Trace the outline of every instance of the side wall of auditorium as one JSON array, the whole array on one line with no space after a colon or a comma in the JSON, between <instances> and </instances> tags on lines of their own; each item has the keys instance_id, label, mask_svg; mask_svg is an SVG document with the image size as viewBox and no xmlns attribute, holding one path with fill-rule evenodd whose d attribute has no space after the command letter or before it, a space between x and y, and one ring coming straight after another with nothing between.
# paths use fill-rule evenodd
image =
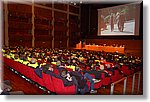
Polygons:
<instances>
[{"instance_id":1,"label":"side wall of auditorium","mask_svg":"<svg viewBox=\"0 0 150 102\"><path fill-rule=\"evenodd\" d=\"M57 3L38 3L34 2L34 3L27 1L22 1L21 3L17 2L18 3L12 2L4 2L3 5L3 46L17 46L19 45L31 47L55 48L66 48L70 47L75 46L76 42L78 42L80 29L80 7L77 3L77 5Z\"/></svg>"}]
</instances>

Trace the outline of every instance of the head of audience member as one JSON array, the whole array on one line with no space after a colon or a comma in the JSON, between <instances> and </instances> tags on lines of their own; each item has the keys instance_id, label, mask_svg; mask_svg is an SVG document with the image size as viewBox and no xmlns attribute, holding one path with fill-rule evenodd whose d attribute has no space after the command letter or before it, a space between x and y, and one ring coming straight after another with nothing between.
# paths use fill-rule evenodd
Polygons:
<instances>
[{"instance_id":1,"label":"head of audience member","mask_svg":"<svg viewBox=\"0 0 150 102\"><path fill-rule=\"evenodd\" d=\"M56 56L54 56L54 62L57 62L58 61L58 57Z\"/></svg>"},{"instance_id":2,"label":"head of audience member","mask_svg":"<svg viewBox=\"0 0 150 102\"><path fill-rule=\"evenodd\" d=\"M36 59L32 57L30 62L31 64L35 64L36 63Z\"/></svg>"},{"instance_id":3,"label":"head of audience member","mask_svg":"<svg viewBox=\"0 0 150 102\"><path fill-rule=\"evenodd\" d=\"M22 60L23 60L25 55L23 54L25 53L21 53L19 57L21 61Z\"/></svg>"},{"instance_id":4,"label":"head of audience member","mask_svg":"<svg viewBox=\"0 0 150 102\"><path fill-rule=\"evenodd\" d=\"M90 68L90 70L95 70L95 66L96 68L95 64L92 64Z\"/></svg>"},{"instance_id":5,"label":"head of audience member","mask_svg":"<svg viewBox=\"0 0 150 102\"><path fill-rule=\"evenodd\" d=\"M67 77L67 70L63 69L60 74L62 78L63 77Z\"/></svg>"},{"instance_id":6,"label":"head of audience member","mask_svg":"<svg viewBox=\"0 0 150 102\"><path fill-rule=\"evenodd\" d=\"M15 60L16 59L20 58L19 57L19 56L16 52L14 55Z\"/></svg>"},{"instance_id":7,"label":"head of audience member","mask_svg":"<svg viewBox=\"0 0 150 102\"><path fill-rule=\"evenodd\" d=\"M42 71L43 69L44 74L45 73L49 70L50 64L46 64L45 66L44 64Z\"/></svg>"},{"instance_id":8,"label":"head of audience member","mask_svg":"<svg viewBox=\"0 0 150 102\"><path fill-rule=\"evenodd\" d=\"M59 66L61 66L61 61L58 60L56 63L57 68Z\"/></svg>"},{"instance_id":9,"label":"head of audience member","mask_svg":"<svg viewBox=\"0 0 150 102\"><path fill-rule=\"evenodd\" d=\"M100 70L104 70L104 65L101 64L100 66Z\"/></svg>"},{"instance_id":10,"label":"head of audience member","mask_svg":"<svg viewBox=\"0 0 150 102\"><path fill-rule=\"evenodd\" d=\"M76 66L76 60L74 58L72 61L72 65L75 66Z\"/></svg>"},{"instance_id":11,"label":"head of audience member","mask_svg":"<svg viewBox=\"0 0 150 102\"><path fill-rule=\"evenodd\" d=\"M97 60L96 65L96 66L100 66L100 64Z\"/></svg>"},{"instance_id":12,"label":"head of audience member","mask_svg":"<svg viewBox=\"0 0 150 102\"><path fill-rule=\"evenodd\" d=\"M10 54L10 50L8 49L6 49L5 54L9 55Z\"/></svg>"},{"instance_id":13,"label":"head of audience member","mask_svg":"<svg viewBox=\"0 0 150 102\"><path fill-rule=\"evenodd\" d=\"M81 70L79 66L76 66L75 69L75 71L79 72Z\"/></svg>"},{"instance_id":14,"label":"head of audience member","mask_svg":"<svg viewBox=\"0 0 150 102\"><path fill-rule=\"evenodd\" d=\"M48 70L53 72L54 70L52 66L53 65L49 65L49 66Z\"/></svg>"},{"instance_id":15,"label":"head of audience member","mask_svg":"<svg viewBox=\"0 0 150 102\"><path fill-rule=\"evenodd\" d=\"M110 64L106 64L106 65L107 68L111 68L111 65Z\"/></svg>"}]
</instances>

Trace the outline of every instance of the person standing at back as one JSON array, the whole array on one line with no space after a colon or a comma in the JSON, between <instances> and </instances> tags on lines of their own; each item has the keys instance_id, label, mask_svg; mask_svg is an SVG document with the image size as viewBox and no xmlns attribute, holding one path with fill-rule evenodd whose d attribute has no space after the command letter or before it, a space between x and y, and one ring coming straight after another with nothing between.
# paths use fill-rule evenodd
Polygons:
<instances>
[{"instance_id":1,"label":"person standing at back","mask_svg":"<svg viewBox=\"0 0 150 102\"><path fill-rule=\"evenodd\" d=\"M110 18L110 20L111 32L114 30L114 17L113 13L111 13Z\"/></svg>"}]
</instances>

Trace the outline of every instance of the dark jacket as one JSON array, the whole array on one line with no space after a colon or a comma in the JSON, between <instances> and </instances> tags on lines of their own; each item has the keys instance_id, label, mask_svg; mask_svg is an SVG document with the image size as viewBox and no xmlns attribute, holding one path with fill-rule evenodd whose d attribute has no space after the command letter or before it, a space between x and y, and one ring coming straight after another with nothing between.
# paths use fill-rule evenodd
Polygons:
<instances>
[{"instance_id":1,"label":"dark jacket","mask_svg":"<svg viewBox=\"0 0 150 102\"><path fill-rule=\"evenodd\" d=\"M63 82L65 87L68 86L69 86L73 85L73 81L69 81L65 78L67 77L63 77L59 74L54 77L61 79Z\"/></svg>"},{"instance_id":2,"label":"dark jacket","mask_svg":"<svg viewBox=\"0 0 150 102\"><path fill-rule=\"evenodd\" d=\"M48 69L45 73L45 74L49 74L51 76L56 76L55 73L49 70Z\"/></svg>"},{"instance_id":3,"label":"dark jacket","mask_svg":"<svg viewBox=\"0 0 150 102\"><path fill-rule=\"evenodd\" d=\"M41 67L37 67L34 71L38 77L39 76L41 79L42 77L42 69L39 68Z\"/></svg>"},{"instance_id":4,"label":"dark jacket","mask_svg":"<svg viewBox=\"0 0 150 102\"><path fill-rule=\"evenodd\" d=\"M71 73L70 71L71 76L74 76L78 82L78 88L82 89L86 86L87 80L85 79L84 78L82 74L80 72L76 71L72 71Z\"/></svg>"}]
</instances>

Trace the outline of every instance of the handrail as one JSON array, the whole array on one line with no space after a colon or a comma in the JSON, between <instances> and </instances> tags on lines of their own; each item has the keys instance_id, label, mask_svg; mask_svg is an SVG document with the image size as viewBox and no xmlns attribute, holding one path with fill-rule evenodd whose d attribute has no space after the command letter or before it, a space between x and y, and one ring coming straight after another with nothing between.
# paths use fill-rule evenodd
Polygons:
<instances>
[{"instance_id":1,"label":"handrail","mask_svg":"<svg viewBox=\"0 0 150 102\"><path fill-rule=\"evenodd\" d=\"M123 78L111 84L111 87L110 94L113 95L114 89L114 85L124 80L124 83L123 94L127 93L126 92L126 85L127 77L123 77Z\"/></svg>"},{"instance_id":2,"label":"handrail","mask_svg":"<svg viewBox=\"0 0 150 102\"><path fill-rule=\"evenodd\" d=\"M141 71L139 71L133 74L128 76L128 77L133 75L132 84L132 96L134 93L135 79L135 75L138 74L138 95L140 91L140 83ZM124 83L123 94L126 94L126 85L127 77L125 77L111 84L110 94L113 95L114 91L114 85L124 80Z\"/></svg>"},{"instance_id":3,"label":"handrail","mask_svg":"<svg viewBox=\"0 0 150 102\"><path fill-rule=\"evenodd\" d=\"M126 79L126 77L123 77L123 78L117 81L116 81L113 83L111 84L116 84Z\"/></svg>"},{"instance_id":4,"label":"handrail","mask_svg":"<svg viewBox=\"0 0 150 102\"><path fill-rule=\"evenodd\" d=\"M141 71L140 71L138 72L137 72L133 74L132 85L132 96L134 93L134 87L135 79L135 75L138 74L139 75L138 78L138 95L140 91L140 81Z\"/></svg>"}]
</instances>

